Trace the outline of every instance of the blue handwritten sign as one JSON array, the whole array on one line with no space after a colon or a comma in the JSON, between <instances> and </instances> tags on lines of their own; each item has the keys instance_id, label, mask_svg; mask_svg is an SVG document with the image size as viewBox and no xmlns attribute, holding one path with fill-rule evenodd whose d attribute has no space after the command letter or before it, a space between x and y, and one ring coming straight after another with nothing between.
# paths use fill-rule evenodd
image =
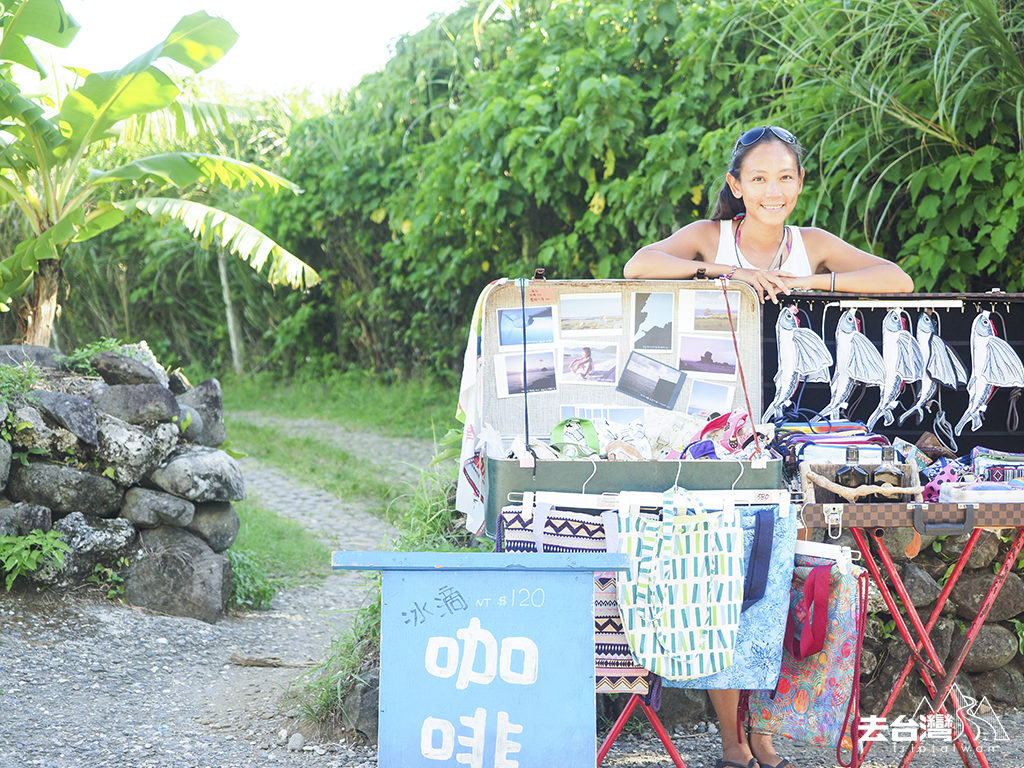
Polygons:
<instances>
[{"instance_id":1,"label":"blue handwritten sign","mask_svg":"<svg viewBox=\"0 0 1024 768\"><path fill-rule=\"evenodd\" d=\"M436 768L443 766L478 768L530 768L543 765L592 768L596 761L593 635L593 570L610 570L620 566L618 555L557 555L431 554L421 560L416 553L336 553L334 568L366 568L371 561L384 572L380 688L379 761L380 768Z\"/></svg>"}]
</instances>

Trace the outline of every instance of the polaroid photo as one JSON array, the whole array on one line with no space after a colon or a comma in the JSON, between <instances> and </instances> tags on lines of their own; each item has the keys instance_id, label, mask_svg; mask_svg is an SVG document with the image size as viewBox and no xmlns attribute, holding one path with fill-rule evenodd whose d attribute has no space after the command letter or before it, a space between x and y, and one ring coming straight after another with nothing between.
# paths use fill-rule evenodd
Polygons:
<instances>
[{"instance_id":1,"label":"polaroid photo","mask_svg":"<svg viewBox=\"0 0 1024 768\"><path fill-rule=\"evenodd\" d=\"M556 327L554 305L543 305L539 306L531 306L497 310L498 332L498 350L522 349L524 341L524 330L527 345L554 344Z\"/></svg>"},{"instance_id":2,"label":"polaroid photo","mask_svg":"<svg viewBox=\"0 0 1024 768\"><path fill-rule=\"evenodd\" d=\"M618 344L591 343L589 344L564 344L561 349L561 383L608 385L614 385L618 377Z\"/></svg>"},{"instance_id":3,"label":"polaroid photo","mask_svg":"<svg viewBox=\"0 0 1024 768\"><path fill-rule=\"evenodd\" d=\"M723 414L732 411L735 387L714 382L698 379L693 379L688 402L686 409L686 413L708 419L712 414Z\"/></svg>"},{"instance_id":4,"label":"polaroid photo","mask_svg":"<svg viewBox=\"0 0 1024 768\"><path fill-rule=\"evenodd\" d=\"M691 374L695 374L707 379L728 379L735 380L737 369L737 358L733 339L729 336L695 333L684 333L679 336L678 368Z\"/></svg>"},{"instance_id":5,"label":"polaroid photo","mask_svg":"<svg viewBox=\"0 0 1024 768\"><path fill-rule=\"evenodd\" d=\"M565 294L560 297L559 310L559 326L561 334L568 336L582 336L591 335L616 336L622 332L624 325L622 298L620 293L582 293L578 294Z\"/></svg>"},{"instance_id":6,"label":"polaroid photo","mask_svg":"<svg viewBox=\"0 0 1024 768\"><path fill-rule=\"evenodd\" d=\"M643 354L633 351L625 364L616 389L625 394L661 408L670 409L674 406L686 377L684 372Z\"/></svg>"},{"instance_id":7,"label":"polaroid photo","mask_svg":"<svg viewBox=\"0 0 1024 768\"><path fill-rule=\"evenodd\" d=\"M729 333L733 328L739 333L739 314L741 299L740 291L728 291L728 310L726 303L726 296L721 291L711 290L681 290L679 294L679 331L708 331ZM730 326L730 315L732 322Z\"/></svg>"},{"instance_id":8,"label":"polaroid photo","mask_svg":"<svg viewBox=\"0 0 1024 768\"><path fill-rule=\"evenodd\" d=\"M615 423L627 424L637 420L646 421L646 411L645 407L613 406L594 404L567 405L563 404L560 408L560 420L572 418L587 419L591 420L602 419Z\"/></svg>"},{"instance_id":9,"label":"polaroid photo","mask_svg":"<svg viewBox=\"0 0 1024 768\"><path fill-rule=\"evenodd\" d=\"M494 356L497 396L503 398L523 394L525 386L529 393L557 391L556 353L554 349L527 351L525 365L525 380L524 376L524 357L522 353L499 354Z\"/></svg>"},{"instance_id":10,"label":"polaroid photo","mask_svg":"<svg viewBox=\"0 0 1024 768\"><path fill-rule=\"evenodd\" d=\"M672 351L674 315L674 294L667 292L637 292L632 295L633 348L639 350Z\"/></svg>"}]
</instances>

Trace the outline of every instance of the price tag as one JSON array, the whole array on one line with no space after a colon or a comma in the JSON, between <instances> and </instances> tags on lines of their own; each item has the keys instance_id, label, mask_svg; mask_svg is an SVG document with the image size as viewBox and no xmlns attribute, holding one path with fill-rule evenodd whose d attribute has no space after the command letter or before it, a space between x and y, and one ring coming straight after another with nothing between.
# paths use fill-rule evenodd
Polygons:
<instances>
[{"instance_id":1,"label":"price tag","mask_svg":"<svg viewBox=\"0 0 1024 768\"><path fill-rule=\"evenodd\" d=\"M531 281L526 290L526 304L551 304L555 302L557 293L554 286L545 285L544 281Z\"/></svg>"}]
</instances>

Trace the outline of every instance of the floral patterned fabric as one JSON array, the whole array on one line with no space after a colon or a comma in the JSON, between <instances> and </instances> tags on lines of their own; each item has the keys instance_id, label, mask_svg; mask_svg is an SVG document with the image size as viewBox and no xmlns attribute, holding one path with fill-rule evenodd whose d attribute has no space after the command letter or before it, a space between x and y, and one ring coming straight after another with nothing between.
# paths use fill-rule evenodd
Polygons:
<instances>
[{"instance_id":1,"label":"floral patterned fabric","mask_svg":"<svg viewBox=\"0 0 1024 768\"><path fill-rule=\"evenodd\" d=\"M831 572L827 630L822 650L797 661L788 650L784 650L781 674L774 691L752 691L748 701L751 730L765 731L809 745L849 749L857 715L855 679L859 669L859 654L863 636L862 605L866 589L866 571L854 566L849 574L842 574L837 566ZM794 569L791 610L801 601L804 582L814 566L831 563L827 560L799 555Z\"/></svg>"},{"instance_id":2,"label":"floral patterned fabric","mask_svg":"<svg viewBox=\"0 0 1024 768\"><path fill-rule=\"evenodd\" d=\"M733 654L733 665L713 675L682 681L664 680L664 686L700 689L774 689L778 681L782 662L782 649L790 598L790 591L793 573L797 517L796 509L785 508L785 516L780 515L780 508L775 505L740 507L744 546L744 574L748 571L754 541L756 516L759 510L769 510L775 518L767 580L763 597L741 613L737 641Z\"/></svg>"}]
</instances>

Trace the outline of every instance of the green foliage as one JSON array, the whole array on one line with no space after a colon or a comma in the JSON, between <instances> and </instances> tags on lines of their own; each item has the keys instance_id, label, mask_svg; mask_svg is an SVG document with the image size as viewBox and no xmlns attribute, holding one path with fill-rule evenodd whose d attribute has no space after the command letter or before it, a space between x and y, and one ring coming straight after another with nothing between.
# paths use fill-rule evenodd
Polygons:
<instances>
[{"instance_id":1,"label":"green foliage","mask_svg":"<svg viewBox=\"0 0 1024 768\"><path fill-rule=\"evenodd\" d=\"M228 549L225 553L231 562L232 568L231 587L228 606L255 610L268 608L276 592L265 571L254 557L242 550Z\"/></svg>"},{"instance_id":2,"label":"green foliage","mask_svg":"<svg viewBox=\"0 0 1024 768\"><path fill-rule=\"evenodd\" d=\"M37 570L48 563L59 567L63 565L65 553L70 551L70 547L64 542L60 532L53 530L45 532L37 529L24 536L0 535L0 562L5 578L5 589L9 592L17 578Z\"/></svg>"},{"instance_id":3,"label":"green foliage","mask_svg":"<svg viewBox=\"0 0 1024 768\"><path fill-rule=\"evenodd\" d=\"M17 366L0 365L0 398L9 405L32 398L32 390L39 384L39 374L35 367L29 360ZM10 435L10 430L19 431L25 427L21 425L12 424L9 417L4 427Z\"/></svg>"},{"instance_id":4,"label":"green foliage","mask_svg":"<svg viewBox=\"0 0 1024 768\"><path fill-rule=\"evenodd\" d=\"M1024 656L1024 621L1010 618L1009 621L1014 631L1018 637L1018 652Z\"/></svg>"},{"instance_id":5,"label":"green foliage","mask_svg":"<svg viewBox=\"0 0 1024 768\"><path fill-rule=\"evenodd\" d=\"M88 376L96 376L97 374L90 361L93 356L102 351L120 351L123 343L116 338L105 337L79 347L69 354L57 354L57 360L66 369Z\"/></svg>"},{"instance_id":6,"label":"green foliage","mask_svg":"<svg viewBox=\"0 0 1024 768\"><path fill-rule=\"evenodd\" d=\"M85 241L122 223L128 215L142 212L160 220L179 220L204 247L215 241L250 263L257 272L268 265L266 279L271 283L305 288L318 280L314 271L260 232L223 211L189 200L139 195L144 187L181 190L203 186L251 187L261 191L300 190L274 173L228 156L185 152L159 153L133 158L107 171L96 167L97 149L109 146L118 125L161 110L173 110L182 91L160 66L179 65L197 73L217 62L238 38L228 22L200 11L183 17L162 42L116 71L97 73L73 70L81 80L67 90L46 82L41 88L11 65L16 62L45 73L31 57L28 37L67 47L77 30L58 0L11 0L0 11L0 102L5 118L6 149L0 157L0 203L11 203L21 215L20 241L0 263L0 309L10 309L14 298L29 293L21 314L26 342L48 345L62 279L60 264L70 243Z\"/></svg>"},{"instance_id":7,"label":"green foliage","mask_svg":"<svg viewBox=\"0 0 1024 768\"><path fill-rule=\"evenodd\" d=\"M123 598L125 590L123 577L120 573L131 564L126 557L122 557L112 566L99 563L95 565L91 574L85 579L86 583L95 585L105 592L106 598L111 600Z\"/></svg>"}]
</instances>

